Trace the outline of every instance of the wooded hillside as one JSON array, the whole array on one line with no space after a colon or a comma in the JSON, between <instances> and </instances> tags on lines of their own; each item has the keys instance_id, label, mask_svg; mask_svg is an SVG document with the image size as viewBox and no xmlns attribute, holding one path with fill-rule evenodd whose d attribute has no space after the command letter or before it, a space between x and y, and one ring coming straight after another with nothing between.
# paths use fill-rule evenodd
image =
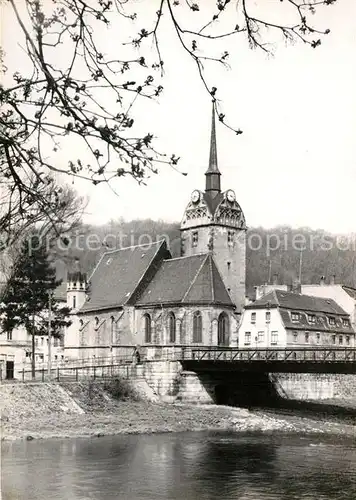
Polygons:
<instances>
[{"instance_id":1,"label":"wooded hillside","mask_svg":"<svg viewBox=\"0 0 356 500\"><path fill-rule=\"evenodd\" d=\"M328 233L322 230L313 230L309 228L292 228L285 225L269 229L260 227L249 229L247 233L247 291L252 292L253 286L267 282L277 272L279 283L290 283L292 279L298 277L302 248L302 283L318 283L323 274L328 281L332 275L336 275L336 281L351 286L356 286L356 234L338 235ZM70 240L65 251L62 246L57 252L57 266L59 274L63 276L66 268L71 270L76 267L90 274L104 251L145 243L166 237L173 257L179 257L180 241L179 224L148 219L125 221L120 219L101 226L83 226L78 235Z\"/></svg>"}]
</instances>

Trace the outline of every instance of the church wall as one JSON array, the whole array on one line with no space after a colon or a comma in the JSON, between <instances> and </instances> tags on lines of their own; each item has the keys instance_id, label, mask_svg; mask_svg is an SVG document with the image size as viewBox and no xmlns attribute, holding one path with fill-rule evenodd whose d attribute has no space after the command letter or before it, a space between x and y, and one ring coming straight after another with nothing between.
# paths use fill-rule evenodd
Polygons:
<instances>
[{"instance_id":1,"label":"church wall","mask_svg":"<svg viewBox=\"0 0 356 500\"><path fill-rule=\"evenodd\" d=\"M143 316L148 313L151 317L152 321L152 343L157 344L166 345L170 344L169 325L169 314L173 312L176 319L176 344L182 344L189 345L193 344L193 319L195 311L200 311L202 316L202 343L198 345L217 345L218 337L218 318L221 312L226 312L230 320L230 345L236 346L238 341L238 337L239 317L232 313L231 309L227 308L212 306L176 306L169 308L157 307L137 309L137 313L139 320L139 330L137 338L141 340L140 345L144 345L144 327Z\"/></svg>"}]
</instances>

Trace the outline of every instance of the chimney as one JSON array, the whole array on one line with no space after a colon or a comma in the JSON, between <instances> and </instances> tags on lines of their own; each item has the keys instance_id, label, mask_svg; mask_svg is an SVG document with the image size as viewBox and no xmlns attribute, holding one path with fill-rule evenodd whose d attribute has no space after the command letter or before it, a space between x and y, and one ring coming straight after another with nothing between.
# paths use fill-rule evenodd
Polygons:
<instances>
[{"instance_id":1,"label":"chimney","mask_svg":"<svg viewBox=\"0 0 356 500\"><path fill-rule=\"evenodd\" d=\"M301 294L301 284L299 280L295 279L293 279L291 287L291 291L294 293L299 294Z\"/></svg>"},{"instance_id":2,"label":"chimney","mask_svg":"<svg viewBox=\"0 0 356 500\"><path fill-rule=\"evenodd\" d=\"M275 273L273 275L273 285L277 285L278 283L278 275L279 274Z\"/></svg>"},{"instance_id":3,"label":"chimney","mask_svg":"<svg viewBox=\"0 0 356 500\"><path fill-rule=\"evenodd\" d=\"M336 277L334 273L330 278L330 285L335 285L335 279Z\"/></svg>"},{"instance_id":4,"label":"chimney","mask_svg":"<svg viewBox=\"0 0 356 500\"><path fill-rule=\"evenodd\" d=\"M324 286L325 284L325 276L321 276L320 281L320 286Z\"/></svg>"}]
</instances>

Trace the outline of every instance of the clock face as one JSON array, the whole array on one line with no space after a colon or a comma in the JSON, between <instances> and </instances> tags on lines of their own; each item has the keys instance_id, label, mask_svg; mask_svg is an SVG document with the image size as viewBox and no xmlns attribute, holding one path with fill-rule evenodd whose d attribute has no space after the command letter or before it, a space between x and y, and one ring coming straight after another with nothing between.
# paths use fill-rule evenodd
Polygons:
<instances>
[{"instance_id":1,"label":"clock face","mask_svg":"<svg viewBox=\"0 0 356 500\"><path fill-rule=\"evenodd\" d=\"M230 190L227 193L227 200L230 202L234 202L236 198L234 191Z\"/></svg>"},{"instance_id":2,"label":"clock face","mask_svg":"<svg viewBox=\"0 0 356 500\"><path fill-rule=\"evenodd\" d=\"M195 192L194 190L191 196L191 200L193 203L197 203L198 202L200 198L200 194L199 191L195 190Z\"/></svg>"}]
</instances>

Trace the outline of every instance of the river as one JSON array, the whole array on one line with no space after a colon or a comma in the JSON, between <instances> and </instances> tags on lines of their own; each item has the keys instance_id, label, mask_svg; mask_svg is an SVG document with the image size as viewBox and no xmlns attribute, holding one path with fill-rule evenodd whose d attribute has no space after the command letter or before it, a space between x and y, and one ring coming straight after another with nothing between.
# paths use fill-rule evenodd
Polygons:
<instances>
[{"instance_id":1,"label":"river","mask_svg":"<svg viewBox=\"0 0 356 500\"><path fill-rule=\"evenodd\" d=\"M156 435L126 435L98 438L2 442L2 500L223 500L335 500L356 500L356 441L346 439L292 436L241 435L229 433L200 432Z\"/></svg>"}]
</instances>

